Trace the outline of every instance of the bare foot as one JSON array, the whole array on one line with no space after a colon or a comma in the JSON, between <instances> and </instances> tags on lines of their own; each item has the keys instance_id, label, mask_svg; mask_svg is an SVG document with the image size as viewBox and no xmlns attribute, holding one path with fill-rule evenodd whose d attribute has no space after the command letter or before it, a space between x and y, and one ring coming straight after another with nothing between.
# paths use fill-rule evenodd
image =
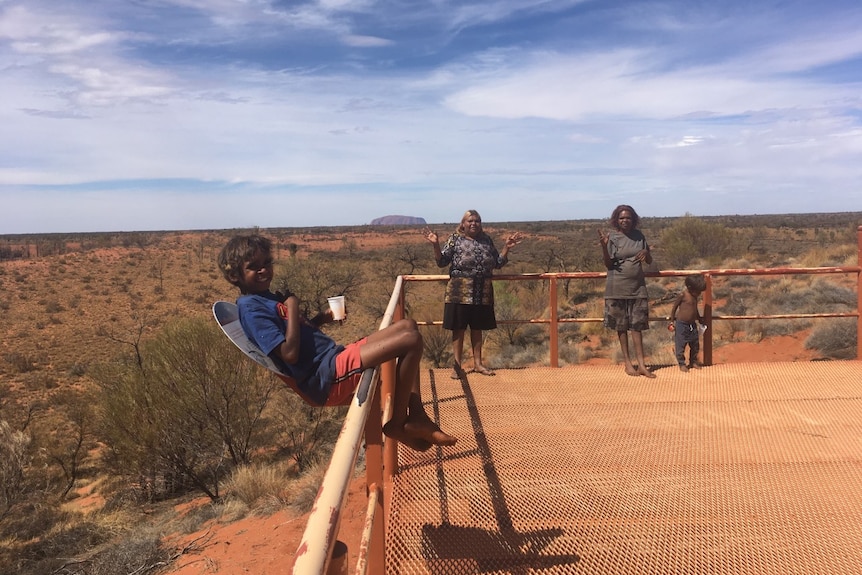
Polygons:
<instances>
[{"instance_id":1,"label":"bare foot","mask_svg":"<svg viewBox=\"0 0 862 575\"><path fill-rule=\"evenodd\" d=\"M700 369L702 368L702 364L698 361L694 361L696 362L691 362L689 365L690 368L696 369Z\"/></svg>"},{"instance_id":2,"label":"bare foot","mask_svg":"<svg viewBox=\"0 0 862 575\"><path fill-rule=\"evenodd\" d=\"M409 416L403 427L404 432L412 437L421 439L435 445L448 446L455 445L457 438L449 435L444 432L432 421L426 416Z\"/></svg>"},{"instance_id":3,"label":"bare foot","mask_svg":"<svg viewBox=\"0 0 862 575\"><path fill-rule=\"evenodd\" d=\"M406 445L416 451L423 452L429 450L432 444L426 440L416 437L410 435L404 431L403 427L399 430L397 430L395 425L391 421L383 426L383 432L386 436Z\"/></svg>"},{"instance_id":4,"label":"bare foot","mask_svg":"<svg viewBox=\"0 0 862 575\"><path fill-rule=\"evenodd\" d=\"M633 367L626 367L625 369L625 373L630 376L638 376L640 375L638 371Z\"/></svg>"},{"instance_id":5,"label":"bare foot","mask_svg":"<svg viewBox=\"0 0 862 575\"><path fill-rule=\"evenodd\" d=\"M494 371L481 365L477 367L474 367L473 372L478 373L482 375L488 376L492 376L496 375Z\"/></svg>"},{"instance_id":6,"label":"bare foot","mask_svg":"<svg viewBox=\"0 0 862 575\"><path fill-rule=\"evenodd\" d=\"M684 372L688 372L689 370L689 369L686 365L682 364L679 366L680 371Z\"/></svg>"},{"instance_id":7,"label":"bare foot","mask_svg":"<svg viewBox=\"0 0 862 575\"><path fill-rule=\"evenodd\" d=\"M463 370L458 362L455 362L453 368L450 378L455 380L460 379L465 375Z\"/></svg>"},{"instance_id":8,"label":"bare foot","mask_svg":"<svg viewBox=\"0 0 862 575\"><path fill-rule=\"evenodd\" d=\"M651 371L644 367L645 368L639 368L638 372L639 374L648 378L656 378L657 376Z\"/></svg>"}]
</instances>

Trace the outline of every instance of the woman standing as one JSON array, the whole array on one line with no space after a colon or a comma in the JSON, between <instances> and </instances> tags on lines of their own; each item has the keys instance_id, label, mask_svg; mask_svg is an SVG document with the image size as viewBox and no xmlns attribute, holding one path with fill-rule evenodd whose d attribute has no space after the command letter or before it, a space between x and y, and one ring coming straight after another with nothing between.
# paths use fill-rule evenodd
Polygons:
<instances>
[{"instance_id":1,"label":"woman standing","mask_svg":"<svg viewBox=\"0 0 862 575\"><path fill-rule=\"evenodd\" d=\"M517 232L508 236L501 252L497 251L490 237L483 232L479 213L475 210L468 210L463 216L459 226L441 248L437 234L429 228L425 228L424 237L434 248L436 264L440 267L450 266L449 275L445 296L443 327L453 332L454 369L451 375L452 379L459 379L463 375L462 362L463 346L466 329L470 328L474 372L488 376L496 375L482 363L482 330L496 329L492 283L491 278L494 270L502 267L507 263L509 250L522 241L522 234Z\"/></svg>"},{"instance_id":2,"label":"woman standing","mask_svg":"<svg viewBox=\"0 0 862 575\"><path fill-rule=\"evenodd\" d=\"M609 232L598 230L605 265L607 269L607 280L605 294L604 327L617 330L626 373L632 376L657 377L645 365L642 332L649 329L649 306L643 264L652 264L652 256L645 237L638 228L640 217L630 205L620 205L614 209L609 222L613 230ZM629 353L628 331L631 331L637 363L635 368Z\"/></svg>"}]
</instances>

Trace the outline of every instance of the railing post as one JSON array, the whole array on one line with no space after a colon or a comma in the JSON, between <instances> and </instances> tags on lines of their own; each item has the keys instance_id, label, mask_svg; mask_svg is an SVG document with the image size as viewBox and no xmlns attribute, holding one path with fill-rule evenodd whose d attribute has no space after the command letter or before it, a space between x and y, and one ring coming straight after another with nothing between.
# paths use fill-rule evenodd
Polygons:
<instances>
[{"instance_id":1,"label":"railing post","mask_svg":"<svg viewBox=\"0 0 862 575\"><path fill-rule=\"evenodd\" d=\"M704 325L708 326L703 338L703 357L704 365L712 365L713 361L713 324L712 320L713 304L713 279L710 273L704 274L706 282L706 288L704 294L704 312L703 317Z\"/></svg>"},{"instance_id":2,"label":"railing post","mask_svg":"<svg viewBox=\"0 0 862 575\"><path fill-rule=\"evenodd\" d=\"M550 350L550 366L555 368L559 367L558 336L558 325L557 280L556 276L549 277L549 291L550 303L549 308L550 312L550 340L549 344Z\"/></svg>"},{"instance_id":3,"label":"railing post","mask_svg":"<svg viewBox=\"0 0 862 575\"><path fill-rule=\"evenodd\" d=\"M857 345L856 360L862 360L862 269L857 274L857 315ZM857 226L857 267L862 267L862 226Z\"/></svg>"},{"instance_id":4,"label":"railing post","mask_svg":"<svg viewBox=\"0 0 862 575\"><path fill-rule=\"evenodd\" d=\"M366 488L370 498L372 492L379 492L384 482L384 466L382 432L382 416L381 398L382 392L379 385L372 399L370 414L365 426L366 452ZM367 573L374 575L383 575L385 571L385 512L383 508L383 501L382 497L376 497L375 511L372 523L369 527L371 531L367 552Z\"/></svg>"}]
</instances>

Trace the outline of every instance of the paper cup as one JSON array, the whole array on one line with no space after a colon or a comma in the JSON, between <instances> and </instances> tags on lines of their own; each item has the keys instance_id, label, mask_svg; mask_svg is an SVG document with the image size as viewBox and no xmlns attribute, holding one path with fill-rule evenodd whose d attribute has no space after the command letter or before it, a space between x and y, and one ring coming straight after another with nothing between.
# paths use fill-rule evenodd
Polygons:
<instances>
[{"instance_id":1,"label":"paper cup","mask_svg":"<svg viewBox=\"0 0 862 575\"><path fill-rule=\"evenodd\" d=\"M333 315L333 319L337 321L344 320L345 316L345 296L334 296L328 298L329 305Z\"/></svg>"},{"instance_id":2,"label":"paper cup","mask_svg":"<svg viewBox=\"0 0 862 575\"><path fill-rule=\"evenodd\" d=\"M707 330L707 325L703 324L699 324L698 328L701 335L702 334Z\"/></svg>"}]
</instances>

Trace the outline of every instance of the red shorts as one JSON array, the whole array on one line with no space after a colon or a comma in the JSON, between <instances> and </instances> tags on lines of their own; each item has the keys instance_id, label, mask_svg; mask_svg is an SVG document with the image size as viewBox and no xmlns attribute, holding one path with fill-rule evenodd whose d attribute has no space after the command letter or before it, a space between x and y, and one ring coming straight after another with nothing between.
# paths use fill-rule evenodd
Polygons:
<instances>
[{"instance_id":1,"label":"red shorts","mask_svg":"<svg viewBox=\"0 0 862 575\"><path fill-rule=\"evenodd\" d=\"M336 379L332 385L325 406L348 405L359 383L363 369L360 356L360 348L368 339L364 338L346 346L344 350L335 357Z\"/></svg>"}]
</instances>

